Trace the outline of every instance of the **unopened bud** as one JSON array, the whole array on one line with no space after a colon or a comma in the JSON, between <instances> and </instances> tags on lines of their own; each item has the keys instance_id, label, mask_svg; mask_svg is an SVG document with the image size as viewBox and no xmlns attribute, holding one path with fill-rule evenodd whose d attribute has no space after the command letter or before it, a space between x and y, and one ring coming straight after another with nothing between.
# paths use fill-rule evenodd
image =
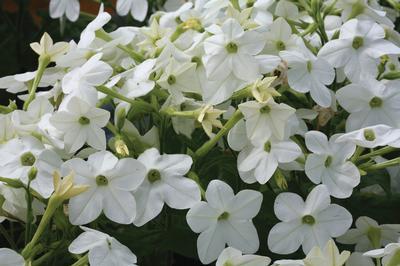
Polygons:
<instances>
[{"instance_id":1,"label":"unopened bud","mask_svg":"<svg viewBox=\"0 0 400 266\"><path fill-rule=\"evenodd\" d=\"M129 156L129 150L124 140L119 138L119 139L116 140L114 146L115 144L115 149L118 155L125 157Z\"/></svg>"},{"instance_id":2,"label":"unopened bud","mask_svg":"<svg viewBox=\"0 0 400 266\"><path fill-rule=\"evenodd\" d=\"M288 186L287 181L285 177L279 169L278 168L274 174L274 179L278 187L282 190L287 190L288 188Z\"/></svg>"},{"instance_id":3,"label":"unopened bud","mask_svg":"<svg viewBox=\"0 0 400 266\"><path fill-rule=\"evenodd\" d=\"M118 130L122 130L123 127L125 123L126 116L126 112L125 108L120 108L117 110L116 125L116 126Z\"/></svg>"},{"instance_id":4,"label":"unopened bud","mask_svg":"<svg viewBox=\"0 0 400 266\"><path fill-rule=\"evenodd\" d=\"M35 179L37 175L38 171L36 167L31 167L28 173L28 177L30 181L31 179L31 181Z\"/></svg>"}]
</instances>

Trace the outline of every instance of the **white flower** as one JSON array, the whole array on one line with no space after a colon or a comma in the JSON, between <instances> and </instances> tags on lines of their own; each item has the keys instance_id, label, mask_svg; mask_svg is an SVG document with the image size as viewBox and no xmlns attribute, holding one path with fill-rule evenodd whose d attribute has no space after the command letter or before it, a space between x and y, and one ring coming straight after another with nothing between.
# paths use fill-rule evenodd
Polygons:
<instances>
[{"instance_id":1,"label":"white flower","mask_svg":"<svg viewBox=\"0 0 400 266\"><path fill-rule=\"evenodd\" d=\"M148 4L147 0L117 0L116 9L118 14L122 16L125 16L130 12L133 18L139 21L144 21L146 17L148 8Z\"/></svg>"},{"instance_id":2,"label":"white flower","mask_svg":"<svg viewBox=\"0 0 400 266\"><path fill-rule=\"evenodd\" d=\"M352 19L348 21L341 27L340 32L339 39L332 40L325 44L319 51L318 56L324 58L332 65L337 68L344 67L344 71L347 77L352 81L357 81L361 79L361 74L374 76L377 71L377 64L376 59L383 55L390 54L400 54L400 48L389 41L385 40L385 32L382 27L370 20L362 20Z\"/></svg>"},{"instance_id":3,"label":"white flower","mask_svg":"<svg viewBox=\"0 0 400 266\"><path fill-rule=\"evenodd\" d=\"M303 93L310 92L312 99L318 104L323 107L330 107L332 100L330 90L325 86L333 83L335 76L335 72L332 66L322 58L318 58L311 53L303 54L296 51L281 51L279 55L281 56L283 60L287 62L290 69L287 72L289 86L299 92Z\"/></svg>"},{"instance_id":4,"label":"white flower","mask_svg":"<svg viewBox=\"0 0 400 266\"><path fill-rule=\"evenodd\" d=\"M350 256L350 251L344 251L340 253L334 241L331 239L326 244L323 249L318 246L314 247L307 255L307 257L303 260L306 266L320 266L322 265L327 266L343 266Z\"/></svg>"},{"instance_id":5,"label":"white flower","mask_svg":"<svg viewBox=\"0 0 400 266\"><path fill-rule=\"evenodd\" d=\"M259 66L254 56L258 54L262 49L265 43L263 40L261 35L255 31L244 31L239 22L234 19L230 18L225 21L221 27L213 26L212 30L215 35L208 38L204 41L204 46L205 54L204 61L207 77L211 80L223 80L232 73L239 79L247 81L251 81L259 77Z\"/></svg>"},{"instance_id":6,"label":"white flower","mask_svg":"<svg viewBox=\"0 0 400 266\"><path fill-rule=\"evenodd\" d=\"M64 16L65 15L70 21L74 22L78 19L80 11L80 5L79 0L50 0L49 12L51 18L60 18Z\"/></svg>"},{"instance_id":7,"label":"white flower","mask_svg":"<svg viewBox=\"0 0 400 266\"><path fill-rule=\"evenodd\" d=\"M146 169L146 177L140 187L133 192L137 203L137 215L134 224L137 226L141 226L156 217L161 211L165 202L169 207L177 209L186 209L191 207L195 204L200 201L201 197L199 188L196 182L184 176L190 169L192 162L191 157L187 155L175 154L166 154L160 155L157 149L153 148L147 150L138 157L138 161L142 163Z\"/></svg>"},{"instance_id":8,"label":"white flower","mask_svg":"<svg viewBox=\"0 0 400 266\"><path fill-rule=\"evenodd\" d=\"M233 266L267 266L272 261L267 257L255 255L242 255L241 251L231 247L228 247L223 250L219 256L216 262L216 266L228 266L226 265Z\"/></svg>"},{"instance_id":9,"label":"white flower","mask_svg":"<svg viewBox=\"0 0 400 266\"><path fill-rule=\"evenodd\" d=\"M365 216L361 216L355 221L356 228L348 231L342 236L337 239L338 242L344 244L356 244L355 249L356 251L363 252L386 245L390 243L395 242L399 239L400 235L400 224L386 224L380 225L374 220L370 218Z\"/></svg>"},{"instance_id":10,"label":"white flower","mask_svg":"<svg viewBox=\"0 0 400 266\"><path fill-rule=\"evenodd\" d=\"M389 144L390 145L394 143L400 139L400 129L396 129L388 126L379 124L374 126L366 127L344 134L340 136L336 139L336 142L352 142L357 145L361 147L370 148L374 148L378 146L384 146Z\"/></svg>"},{"instance_id":11,"label":"white flower","mask_svg":"<svg viewBox=\"0 0 400 266\"><path fill-rule=\"evenodd\" d=\"M69 45L67 42L58 42L54 44L52 39L46 31L41 38L40 43L35 42L30 44L31 47L39 56L44 57L48 57L47 61L52 62L56 62L57 58L64 54L68 51Z\"/></svg>"},{"instance_id":12,"label":"white flower","mask_svg":"<svg viewBox=\"0 0 400 266\"><path fill-rule=\"evenodd\" d=\"M325 184L331 196L338 198L346 198L351 196L354 187L358 185L360 181L360 174L358 168L353 163L347 160L353 155L356 146L352 143L341 142L343 143L336 143L336 139L338 135L335 135L328 141L327 137L322 133L318 131L310 131L305 134L305 140L307 148L313 153L308 155L305 164L305 172L307 176L313 183L318 184L320 183Z\"/></svg>"},{"instance_id":13,"label":"white flower","mask_svg":"<svg viewBox=\"0 0 400 266\"><path fill-rule=\"evenodd\" d=\"M111 20L111 16L108 12L104 12L104 6L105 5L101 4L98 15L92 22L90 22L82 32L80 36L80 40L78 44L79 49L80 48L86 48L90 46L95 39L96 37L95 35L96 31L102 29L102 27L106 24Z\"/></svg>"},{"instance_id":14,"label":"white flower","mask_svg":"<svg viewBox=\"0 0 400 266\"><path fill-rule=\"evenodd\" d=\"M278 17L269 27L268 32L266 35L266 43L265 47L263 51L264 53L269 54L278 55L280 51L287 50L301 50L305 49L304 44L301 39L301 38L296 35L292 34L292 31L290 26L284 18Z\"/></svg>"},{"instance_id":15,"label":"white flower","mask_svg":"<svg viewBox=\"0 0 400 266\"><path fill-rule=\"evenodd\" d=\"M154 88L155 84L154 80L150 80L150 76L152 72L151 72L155 65L156 60L150 59L143 62L139 65L134 68L131 75L130 73L120 92L122 94L129 98L133 98L143 96L150 92Z\"/></svg>"},{"instance_id":16,"label":"white flower","mask_svg":"<svg viewBox=\"0 0 400 266\"><path fill-rule=\"evenodd\" d=\"M30 177L34 178L31 182L31 187L41 195L46 198L50 196L54 189L52 179L53 181L52 175L55 170L58 170L62 163L61 159L54 151L46 149L40 141L34 137L30 136L24 136L24 137L12 139L0 147L0 176L15 179L19 179L27 185L29 181L29 174L34 167L37 171L36 175Z\"/></svg>"},{"instance_id":17,"label":"white flower","mask_svg":"<svg viewBox=\"0 0 400 266\"><path fill-rule=\"evenodd\" d=\"M346 266L376 266L372 259L363 255L362 253L361 253L356 252L352 253L346 263Z\"/></svg>"},{"instance_id":18,"label":"white flower","mask_svg":"<svg viewBox=\"0 0 400 266\"><path fill-rule=\"evenodd\" d=\"M291 116L295 114L295 109L283 103L278 104L270 97L266 102L262 103L254 101L250 101L240 104L238 107L243 114L246 122L246 132L248 137L254 145L264 144L272 135L278 139L283 139L285 134L285 130L287 122Z\"/></svg>"},{"instance_id":19,"label":"white flower","mask_svg":"<svg viewBox=\"0 0 400 266\"><path fill-rule=\"evenodd\" d=\"M65 75L62 81L62 88L64 93L69 95L76 96L89 103L96 104L98 97L98 93L95 86L99 86L103 84L109 79L113 72L113 68L106 63L100 60L103 54L99 53L91 57L86 63L81 66L73 69Z\"/></svg>"},{"instance_id":20,"label":"white flower","mask_svg":"<svg viewBox=\"0 0 400 266\"><path fill-rule=\"evenodd\" d=\"M350 115L347 119L346 124L346 131L351 131L370 126L382 124L396 128L400 128L400 111L398 107L400 106L400 92L398 89L400 83L396 80L385 83L370 79L366 79L356 83L350 84L338 90L336 96L339 103Z\"/></svg>"},{"instance_id":21,"label":"white flower","mask_svg":"<svg viewBox=\"0 0 400 266\"><path fill-rule=\"evenodd\" d=\"M104 130L101 128L106 125L110 118L110 114L108 111L98 108L93 107L76 97L71 97L65 105L65 109L58 110L50 119L50 123L57 129L64 133L64 139L66 151L69 153L73 153L80 149L85 143L94 148L100 150L104 150L106 147L106 139Z\"/></svg>"},{"instance_id":22,"label":"white flower","mask_svg":"<svg viewBox=\"0 0 400 266\"><path fill-rule=\"evenodd\" d=\"M80 228L85 231L79 235L70 245L68 249L70 253L76 254L80 254L84 253L88 251L89 264L93 266L136 266L137 258L129 249L114 238L106 234L96 230L81 226Z\"/></svg>"},{"instance_id":23,"label":"white flower","mask_svg":"<svg viewBox=\"0 0 400 266\"><path fill-rule=\"evenodd\" d=\"M89 156L87 162L79 158L74 158L64 163L62 167L63 173L68 173L72 171L75 173L75 183L81 185L86 185L90 187L84 192L70 199L69 204L69 218L72 224L77 225L86 224L95 220L103 211L106 217L115 222L123 224L128 224L133 222L136 214L136 203L134 198L130 192L134 190L138 187L145 177L145 170L143 164L132 158L125 158L120 160L111 153L107 151L100 151Z\"/></svg>"},{"instance_id":24,"label":"white flower","mask_svg":"<svg viewBox=\"0 0 400 266\"><path fill-rule=\"evenodd\" d=\"M284 141L268 140L262 145L253 146L251 144L246 147L239 153L237 161L239 173L243 181L247 183L259 182L261 184L267 183L278 167L278 163L288 163L293 161L302 154L300 147L294 142L290 140Z\"/></svg>"},{"instance_id":25,"label":"white flower","mask_svg":"<svg viewBox=\"0 0 400 266\"><path fill-rule=\"evenodd\" d=\"M397 266L400 259L400 243L390 243L383 248L381 249L377 249L366 252L364 255L365 256L379 259L382 258L382 265L385 266Z\"/></svg>"},{"instance_id":26,"label":"white flower","mask_svg":"<svg viewBox=\"0 0 400 266\"><path fill-rule=\"evenodd\" d=\"M312 190L305 201L298 195L294 193L285 192L278 195L275 201L274 207L275 215L282 221L274 226L271 230L268 237L268 247L272 252L280 254L289 254L295 251L302 245L303 253L307 253L315 246L323 247L331 237L337 237L345 233L352 223L352 216L346 209L336 204L331 204L328 189L323 185L319 185Z\"/></svg>"},{"instance_id":27,"label":"white flower","mask_svg":"<svg viewBox=\"0 0 400 266\"><path fill-rule=\"evenodd\" d=\"M262 201L262 193L252 190L244 190L235 195L231 187L222 181L216 180L212 180L209 184L205 194L206 202L202 201L193 206L187 213L187 221L191 229L195 232L200 234L197 241L197 247L199 258L203 264L208 264L215 260L224 248L226 244L245 253L253 253L257 251L259 247L259 242L257 232L251 220L258 214Z\"/></svg>"},{"instance_id":28,"label":"white flower","mask_svg":"<svg viewBox=\"0 0 400 266\"><path fill-rule=\"evenodd\" d=\"M22 266L26 265L25 262L24 258L19 254L13 250L12 249L4 248L0 248L0 257L1 265L4 266Z\"/></svg>"}]
</instances>

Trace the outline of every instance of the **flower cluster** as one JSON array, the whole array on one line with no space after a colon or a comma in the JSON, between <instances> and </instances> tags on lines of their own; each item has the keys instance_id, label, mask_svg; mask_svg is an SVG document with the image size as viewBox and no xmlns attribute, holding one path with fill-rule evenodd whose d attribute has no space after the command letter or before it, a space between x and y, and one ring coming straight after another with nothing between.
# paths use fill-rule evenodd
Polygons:
<instances>
[{"instance_id":1,"label":"flower cluster","mask_svg":"<svg viewBox=\"0 0 400 266\"><path fill-rule=\"evenodd\" d=\"M38 56L38 66L35 71L0 78L0 87L17 96L18 100L0 108L0 221L19 222L24 233L26 245L15 241L2 224L0 229L13 249L0 248L0 260L8 265L44 265L56 256L61 258L58 265L157 265L157 261L148 263L149 251L155 247L168 253L162 260L168 261L171 252L197 258L204 264L215 263L219 266L250 265L258 266L273 265L342 266L373 265L400 266L400 219L398 213L400 186L399 150L400 146L400 35L395 29L394 21L400 9L397 1L386 1L384 6L374 0L292 0L197 0L184 2L167 0L168 11L155 11L145 27L121 27L109 33L102 28L112 19L102 6L97 16L82 32L79 40L55 43L47 33L31 47ZM75 21L79 14L79 0L50 0L50 16ZM116 9L120 15L131 14L136 20L145 21L149 7L146 0L117 0Z\"/></svg>"}]
</instances>

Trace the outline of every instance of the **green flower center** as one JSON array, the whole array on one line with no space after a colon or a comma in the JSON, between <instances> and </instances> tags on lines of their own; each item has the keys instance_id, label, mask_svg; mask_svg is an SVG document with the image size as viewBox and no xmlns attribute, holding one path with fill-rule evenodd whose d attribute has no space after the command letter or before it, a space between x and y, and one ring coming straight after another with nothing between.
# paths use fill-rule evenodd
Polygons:
<instances>
[{"instance_id":1,"label":"green flower center","mask_svg":"<svg viewBox=\"0 0 400 266\"><path fill-rule=\"evenodd\" d=\"M228 53L237 53L238 48L237 44L236 44L232 42L229 43L225 46L227 47L225 47Z\"/></svg>"},{"instance_id":2,"label":"green flower center","mask_svg":"<svg viewBox=\"0 0 400 266\"><path fill-rule=\"evenodd\" d=\"M312 64L312 62L311 61L307 61L307 68L308 72L311 72L313 67Z\"/></svg>"},{"instance_id":3,"label":"green flower center","mask_svg":"<svg viewBox=\"0 0 400 266\"><path fill-rule=\"evenodd\" d=\"M90 119L84 116L81 116L78 121L81 125L86 125L90 124Z\"/></svg>"},{"instance_id":4,"label":"green flower center","mask_svg":"<svg viewBox=\"0 0 400 266\"><path fill-rule=\"evenodd\" d=\"M285 50L286 48L286 46L284 42L280 40L276 42L276 49L279 51Z\"/></svg>"},{"instance_id":5,"label":"green flower center","mask_svg":"<svg viewBox=\"0 0 400 266\"><path fill-rule=\"evenodd\" d=\"M104 186L108 185L108 181L107 177L104 176L104 175L100 175L96 177L96 184L99 186Z\"/></svg>"},{"instance_id":6,"label":"green flower center","mask_svg":"<svg viewBox=\"0 0 400 266\"><path fill-rule=\"evenodd\" d=\"M255 3L255 0L247 0L246 7L249 8L253 7Z\"/></svg>"},{"instance_id":7,"label":"green flower center","mask_svg":"<svg viewBox=\"0 0 400 266\"><path fill-rule=\"evenodd\" d=\"M159 171L155 169L153 169L149 171L147 175L147 179L148 179L150 183L153 183L159 180L161 180L161 175Z\"/></svg>"},{"instance_id":8,"label":"green flower center","mask_svg":"<svg viewBox=\"0 0 400 266\"><path fill-rule=\"evenodd\" d=\"M302 217L302 223L305 224L310 225L314 225L315 223L315 218L311 215L306 215Z\"/></svg>"},{"instance_id":9,"label":"green flower center","mask_svg":"<svg viewBox=\"0 0 400 266\"><path fill-rule=\"evenodd\" d=\"M173 75L169 75L168 79L167 80L168 84L171 85L175 84L176 82L176 77Z\"/></svg>"},{"instance_id":10,"label":"green flower center","mask_svg":"<svg viewBox=\"0 0 400 266\"><path fill-rule=\"evenodd\" d=\"M35 163L36 159L34 155L30 152L25 152L27 153L22 154L20 158L21 165L24 166L31 166Z\"/></svg>"},{"instance_id":11,"label":"green flower center","mask_svg":"<svg viewBox=\"0 0 400 266\"><path fill-rule=\"evenodd\" d=\"M364 42L363 38L359 36L355 36L357 37L354 37L352 44L352 47L357 50L358 49L363 46Z\"/></svg>"},{"instance_id":12,"label":"green flower center","mask_svg":"<svg viewBox=\"0 0 400 266\"><path fill-rule=\"evenodd\" d=\"M272 142L268 141L264 144L264 151L268 153L271 151L271 143Z\"/></svg>"},{"instance_id":13,"label":"green flower center","mask_svg":"<svg viewBox=\"0 0 400 266\"><path fill-rule=\"evenodd\" d=\"M202 65L202 61L200 57L194 56L196 57L192 57L191 61L192 63L196 63L198 65L196 66L201 66Z\"/></svg>"},{"instance_id":14,"label":"green flower center","mask_svg":"<svg viewBox=\"0 0 400 266\"><path fill-rule=\"evenodd\" d=\"M227 220L229 217L230 216L228 212L224 212L218 217L218 221L223 220Z\"/></svg>"},{"instance_id":15,"label":"green flower center","mask_svg":"<svg viewBox=\"0 0 400 266\"><path fill-rule=\"evenodd\" d=\"M376 138L374 131L371 129L365 129L363 133L364 137L367 141L374 141Z\"/></svg>"},{"instance_id":16,"label":"green flower center","mask_svg":"<svg viewBox=\"0 0 400 266\"><path fill-rule=\"evenodd\" d=\"M377 108L382 106L383 102L381 98L379 97L375 97L377 96L373 97L370 101L369 104L371 108Z\"/></svg>"},{"instance_id":17,"label":"green flower center","mask_svg":"<svg viewBox=\"0 0 400 266\"><path fill-rule=\"evenodd\" d=\"M331 158L333 157L329 155L326 159L324 165L326 166L324 167L329 167L332 163L333 158Z\"/></svg>"},{"instance_id":18,"label":"green flower center","mask_svg":"<svg viewBox=\"0 0 400 266\"><path fill-rule=\"evenodd\" d=\"M271 110L270 106L266 105L261 108L260 109L260 113L263 114L267 114L271 112Z\"/></svg>"}]
</instances>

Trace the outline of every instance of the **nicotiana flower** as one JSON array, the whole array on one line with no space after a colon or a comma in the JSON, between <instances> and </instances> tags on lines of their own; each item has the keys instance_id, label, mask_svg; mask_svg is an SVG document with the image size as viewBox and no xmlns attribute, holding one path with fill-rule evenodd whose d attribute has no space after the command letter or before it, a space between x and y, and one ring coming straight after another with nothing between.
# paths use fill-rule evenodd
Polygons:
<instances>
[{"instance_id":1,"label":"nicotiana flower","mask_svg":"<svg viewBox=\"0 0 400 266\"><path fill-rule=\"evenodd\" d=\"M84 231L72 242L68 248L69 252L75 254L82 254L88 252L88 256L89 264L95 266L136 266L137 258L127 247L123 245L117 240L109 235L96 230L81 226L80 228Z\"/></svg>"},{"instance_id":2,"label":"nicotiana flower","mask_svg":"<svg viewBox=\"0 0 400 266\"><path fill-rule=\"evenodd\" d=\"M289 254L297 250L301 244L304 253L308 253L313 247L317 246L322 248L332 237L337 237L345 233L350 227L352 223L352 216L346 209L336 204L331 204L328 189L323 185L319 185L310 192L305 202L298 194L287 192L279 194L275 200L274 209L275 215L282 221L274 226L271 230L268 237L268 246L271 251L280 254Z\"/></svg>"},{"instance_id":3,"label":"nicotiana flower","mask_svg":"<svg viewBox=\"0 0 400 266\"><path fill-rule=\"evenodd\" d=\"M34 137L30 136L24 136L24 137L12 139L0 147L0 176L15 179L20 179L23 183L28 184L31 179L30 186L45 198L49 197L53 191L52 175L55 170L58 170L62 163L61 159L54 151L46 149L40 141Z\"/></svg>"},{"instance_id":4,"label":"nicotiana flower","mask_svg":"<svg viewBox=\"0 0 400 266\"><path fill-rule=\"evenodd\" d=\"M117 0L116 7L117 13L122 16L125 16L130 12L133 18L139 21L143 21L146 17L148 8L148 4L147 0Z\"/></svg>"},{"instance_id":5,"label":"nicotiana flower","mask_svg":"<svg viewBox=\"0 0 400 266\"><path fill-rule=\"evenodd\" d=\"M87 162L79 158L74 158L64 163L62 167L63 173L68 173L72 170L75 174L75 183L81 185L86 185L90 187L84 192L70 199L69 204L69 218L72 224L77 225L82 225L94 221L103 211L106 217L115 222L123 224L127 224L132 223L135 217L137 208L135 199L130 192L135 190L142 182L145 177L145 170L143 164L132 158L125 158L120 160L111 153L107 151L100 151L89 156Z\"/></svg>"},{"instance_id":6,"label":"nicotiana flower","mask_svg":"<svg viewBox=\"0 0 400 266\"><path fill-rule=\"evenodd\" d=\"M0 255L1 265L8 266L22 266L26 265L25 262L24 258L19 254L13 250L8 248L0 248Z\"/></svg>"},{"instance_id":7,"label":"nicotiana flower","mask_svg":"<svg viewBox=\"0 0 400 266\"><path fill-rule=\"evenodd\" d=\"M338 242L344 244L356 244L355 250L361 252L365 252L374 248L379 248L388 244L395 242L399 239L400 235L400 224L386 224L380 225L374 220L370 218L365 216L361 216L355 221L356 228L351 229L337 239Z\"/></svg>"},{"instance_id":8,"label":"nicotiana flower","mask_svg":"<svg viewBox=\"0 0 400 266\"><path fill-rule=\"evenodd\" d=\"M376 266L376 265L373 261L373 259L369 257L363 256L363 253L355 252L353 252L350 256L346 263L346 266Z\"/></svg>"},{"instance_id":9,"label":"nicotiana flower","mask_svg":"<svg viewBox=\"0 0 400 266\"><path fill-rule=\"evenodd\" d=\"M338 90L336 94L337 99L340 105L350 114L346 121L346 131L351 131L370 126L382 124L396 128L400 128L400 118L399 114L400 98L400 93L398 89L400 82L395 80L384 83L371 79L366 79L356 83L350 84Z\"/></svg>"},{"instance_id":10,"label":"nicotiana flower","mask_svg":"<svg viewBox=\"0 0 400 266\"><path fill-rule=\"evenodd\" d=\"M83 100L94 105L98 99L98 93L95 86L99 86L103 84L109 79L113 72L113 68L101 60L102 55L104 54L100 53L91 57L86 63L79 67L73 69L65 75L62 81L62 88L64 93L70 95L79 97Z\"/></svg>"},{"instance_id":11,"label":"nicotiana flower","mask_svg":"<svg viewBox=\"0 0 400 266\"><path fill-rule=\"evenodd\" d=\"M150 80L150 76L157 60L152 59L148 59L137 66L133 69L131 74L130 74L125 78L127 79L122 88L120 92L122 94L129 98L133 98L143 96L149 93L154 88L155 84L154 80Z\"/></svg>"},{"instance_id":12,"label":"nicotiana flower","mask_svg":"<svg viewBox=\"0 0 400 266\"><path fill-rule=\"evenodd\" d=\"M299 92L303 93L310 92L312 99L318 104L323 107L327 107L331 106L332 99L330 90L325 86L332 83L335 77L335 72L332 66L328 62L321 58L318 58L311 53L303 54L296 51L281 51L280 55L283 60L286 61L290 69L287 72L289 86Z\"/></svg>"},{"instance_id":13,"label":"nicotiana flower","mask_svg":"<svg viewBox=\"0 0 400 266\"><path fill-rule=\"evenodd\" d=\"M79 0L50 0L49 12L51 18L60 18L64 16L65 15L70 21L74 22L78 19L80 11L80 5Z\"/></svg>"},{"instance_id":14,"label":"nicotiana flower","mask_svg":"<svg viewBox=\"0 0 400 266\"><path fill-rule=\"evenodd\" d=\"M98 108L93 107L84 101L76 97L72 97L65 104L65 109L58 110L50 119L50 123L57 129L64 133L64 139L66 151L70 153L73 153L80 149L85 143L94 148L100 150L104 150L106 147L106 139L104 130L102 128L106 125L110 118L110 114L108 111Z\"/></svg>"},{"instance_id":15,"label":"nicotiana flower","mask_svg":"<svg viewBox=\"0 0 400 266\"><path fill-rule=\"evenodd\" d=\"M242 255L241 251L231 247L228 247L223 250L219 256L216 262L216 266L267 266L272 261L267 257L255 255Z\"/></svg>"},{"instance_id":16,"label":"nicotiana flower","mask_svg":"<svg viewBox=\"0 0 400 266\"><path fill-rule=\"evenodd\" d=\"M295 114L295 109L283 103L277 103L270 97L266 102L262 103L254 101L250 101L240 104L238 108L243 113L246 123L246 132L248 137L254 145L263 144L272 136L276 137L278 139L283 139L285 134L285 130L287 122L291 116Z\"/></svg>"},{"instance_id":17,"label":"nicotiana flower","mask_svg":"<svg viewBox=\"0 0 400 266\"><path fill-rule=\"evenodd\" d=\"M137 214L134 223L137 226L141 226L156 217L162 210L165 202L170 208L181 209L186 209L191 207L201 200L200 190L196 182L184 176L190 169L192 164L192 160L190 156L181 154L164 154L160 155L159 150L152 148L147 150L138 157L138 161L146 167L144 180L141 184L133 193L137 203Z\"/></svg>"},{"instance_id":18,"label":"nicotiana flower","mask_svg":"<svg viewBox=\"0 0 400 266\"><path fill-rule=\"evenodd\" d=\"M56 62L57 58L64 54L68 51L69 45L67 42L60 42L53 44L53 40L47 32L45 32L42 37L40 41L40 43L35 42L30 44L31 48L40 56L44 57L44 56L48 57L47 61L51 62Z\"/></svg>"},{"instance_id":19,"label":"nicotiana flower","mask_svg":"<svg viewBox=\"0 0 400 266\"><path fill-rule=\"evenodd\" d=\"M197 240L197 249L199 257L202 263L207 264L215 260L225 247L226 244L245 253L253 253L257 251L259 247L259 242L257 232L251 220L259 213L263 197L260 192L252 190L243 190L235 195L231 187L227 184L218 180L212 180L208 186L205 195L207 202L199 202L190 209L187 214L187 221L191 229L195 232L200 234Z\"/></svg>"},{"instance_id":20,"label":"nicotiana flower","mask_svg":"<svg viewBox=\"0 0 400 266\"><path fill-rule=\"evenodd\" d=\"M319 51L318 56L324 58L332 65L337 68L344 67L344 72L351 81L359 81L361 77L361 74L368 75L375 75L377 71L376 65L377 67L376 59L387 54L400 54L400 48L389 41L385 40L385 31L380 25L369 20L362 20L352 19L348 21L341 27L340 32L339 39L332 40L325 44Z\"/></svg>"},{"instance_id":21,"label":"nicotiana flower","mask_svg":"<svg viewBox=\"0 0 400 266\"><path fill-rule=\"evenodd\" d=\"M86 48L90 46L95 39L96 37L96 31L102 29L102 27L106 24L111 20L111 16L108 12L104 12L104 6L105 5L101 4L98 15L97 16L94 20L90 22L82 32L80 36L80 40L78 44L79 49L80 48Z\"/></svg>"},{"instance_id":22,"label":"nicotiana flower","mask_svg":"<svg viewBox=\"0 0 400 266\"><path fill-rule=\"evenodd\" d=\"M354 187L358 185L360 181L360 174L358 169L352 162L348 161L355 151L355 144L347 142L336 143L337 135L335 135L328 141L327 137L321 132L317 131L310 131L305 134L305 140L307 148L314 153L308 155L305 164L305 172L307 176L313 183L317 184L321 183L325 185L331 195L337 198L346 198L351 196Z\"/></svg>"},{"instance_id":23,"label":"nicotiana flower","mask_svg":"<svg viewBox=\"0 0 400 266\"><path fill-rule=\"evenodd\" d=\"M370 148L374 148L378 146L392 145L400 139L400 129L393 128L389 126L380 124L374 126L366 127L344 134L340 136L336 139L336 142L351 142L361 147Z\"/></svg>"},{"instance_id":24,"label":"nicotiana flower","mask_svg":"<svg viewBox=\"0 0 400 266\"><path fill-rule=\"evenodd\" d=\"M272 139L265 142L264 145L258 145L254 146L250 144L239 153L237 161L239 173L243 181L247 183L260 182L258 183L265 184L270 179L278 167L278 163L288 163L293 161L302 154L300 147L294 142L290 140L278 141Z\"/></svg>"},{"instance_id":25,"label":"nicotiana flower","mask_svg":"<svg viewBox=\"0 0 400 266\"><path fill-rule=\"evenodd\" d=\"M377 249L366 252L364 255L365 256L373 258L381 259L382 263L383 266L394 266L399 265L400 259L400 243L390 243L383 248L381 249Z\"/></svg>"},{"instance_id":26,"label":"nicotiana flower","mask_svg":"<svg viewBox=\"0 0 400 266\"><path fill-rule=\"evenodd\" d=\"M204 41L204 47L205 53L204 62L208 78L211 80L222 80L229 76L232 72L238 79L249 81L256 79L260 75L258 64L254 56L261 52L265 42L262 37L261 34L255 31L244 31L238 21L232 18L230 18L225 21L221 27L216 26L212 28L212 33L215 34Z\"/></svg>"},{"instance_id":27,"label":"nicotiana flower","mask_svg":"<svg viewBox=\"0 0 400 266\"><path fill-rule=\"evenodd\" d=\"M335 240L330 239L326 244L323 249L318 246L314 247L307 255L307 256L303 261L306 266L343 266L350 256L350 251L344 251L340 253L334 241Z\"/></svg>"}]
</instances>

